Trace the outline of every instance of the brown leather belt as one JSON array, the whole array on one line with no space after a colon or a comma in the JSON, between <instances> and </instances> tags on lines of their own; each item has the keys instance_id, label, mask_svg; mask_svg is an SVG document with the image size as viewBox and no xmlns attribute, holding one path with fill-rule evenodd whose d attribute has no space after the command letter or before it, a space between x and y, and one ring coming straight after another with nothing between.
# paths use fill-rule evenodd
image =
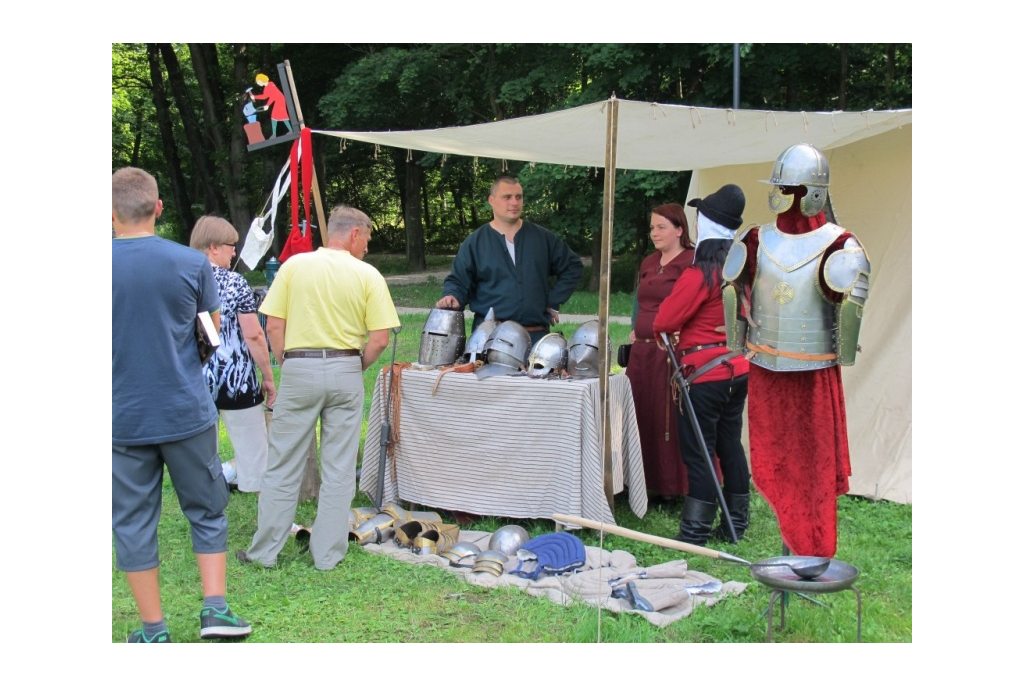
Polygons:
<instances>
[{"instance_id":1,"label":"brown leather belt","mask_svg":"<svg viewBox=\"0 0 1024 685\"><path fill-rule=\"evenodd\" d=\"M661 341L653 339L641 338L636 338L634 342L636 343L651 344L655 344Z\"/></svg>"},{"instance_id":2,"label":"brown leather belt","mask_svg":"<svg viewBox=\"0 0 1024 685\"><path fill-rule=\"evenodd\" d=\"M533 332L544 331L549 330L549 325L532 325L530 326L523 326L523 329L528 332ZM504 323L504 320L500 320L495 323L499 324Z\"/></svg>"},{"instance_id":3,"label":"brown leather belt","mask_svg":"<svg viewBox=\"0 0 1024 685\"><path fill-rule=\"evenodd\" d=\"M770 355L806 361L831 361L837 358L836 353L814 354L809 354L783 351L775 349L766 345L760 345L747 341L746 347L754 353L761 353Z\"/></svg>"},{"instance_id":4,"label":"brown leather belt","mask_svg":"<svg viewBox=\"0 0 1024 685\"><path fill-rule=\"evenodd\" d=\"M725 348L727 344L724 342L718 342L714 343L709 343L701 344L679 351L682 356L706 349Z\"/></svg>"},{"instance_id":5,"label":"brown leather belt","mask_svg":"<svg viewBox=\"0 0 1024 685\"><path fill-rule=\"evenodd\" d=\"M359 356L362 352L357 349L294 349L285 351L283 355L284 359L301 358L329 358L355 356Z\"/></svg>"}]
</instances>

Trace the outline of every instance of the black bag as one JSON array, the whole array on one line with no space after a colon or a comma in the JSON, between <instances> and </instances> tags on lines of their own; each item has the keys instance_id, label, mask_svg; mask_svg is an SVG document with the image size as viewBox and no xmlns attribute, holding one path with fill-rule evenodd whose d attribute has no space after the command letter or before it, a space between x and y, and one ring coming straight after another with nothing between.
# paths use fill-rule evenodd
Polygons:
<instances>
[{"instance_id":1,"label":"black bag","mask_svg":"<svg viewBox=\"0 0 1024 685\"><path fill-rule=\"evenodd\" d=\"M631 349L631 344L623 344L618 347L617 354L617 362L619 366L624 368L627 367Z\"/></svg>"}]
</instances>

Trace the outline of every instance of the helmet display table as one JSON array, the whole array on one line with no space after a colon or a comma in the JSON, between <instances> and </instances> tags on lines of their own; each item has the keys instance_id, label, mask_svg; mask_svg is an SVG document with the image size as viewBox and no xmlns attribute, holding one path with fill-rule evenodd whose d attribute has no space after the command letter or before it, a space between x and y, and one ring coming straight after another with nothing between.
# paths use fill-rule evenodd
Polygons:
<instances>
[{"instance_id":1,"label":"helmet display table","mask_svg":"<svg viewBox=\"0 0 1024 685\"><path fill-rule=\"evenodd\" d=\"M634 406L629 379L621 374L609 376L609 405L611 444L611 472L606 475L602 445L600 379L555 379L500 375L479 379L475 373L444 373L437 370L404 369L396 386L398 410L392 423L399 431L386 471L383 502L402 501L425 507L465 512L479 515L518 518L550 518L553 513L571 514L611 524L616 523L606 495L605 478L611 479L611 491L617 493L628 487L631 509L640 517L647 512L647 496ZM380 432L387 398L386 377L378 376L371 402L359 489L373 498L380 452L369 445Z\"/></svg>"}]
</instances>

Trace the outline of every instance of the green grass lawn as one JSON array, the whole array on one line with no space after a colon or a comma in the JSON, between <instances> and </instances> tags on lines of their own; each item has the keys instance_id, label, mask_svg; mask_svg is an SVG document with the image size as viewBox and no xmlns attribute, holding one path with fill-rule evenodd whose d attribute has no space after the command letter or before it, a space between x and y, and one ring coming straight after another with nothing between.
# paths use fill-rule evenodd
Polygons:
<instances>
[{"instance_id":1,"label":"green grass lawn","mask_svg":"<svg viewBox=\"0 0 1024 685\"><path fill-rule=\"evenodd\" d=\"M440 298L442 293L442 281L431 275L425 282L413 284L393 284L388 287L396 307L422 308L432 308ZM599 294L578 290L561 307L560 311L565 314L593 315L596 319L599 307ZM609 302L609 315L631 317L633 309L633 293L610 293Z\"/></svg>"},{"instance_id":2,"label":"green grass lawn","mask_svg":"<svg viewBox=\"0 0 1024 685\"><path fill-rule=\"evenodd\" d=\"M603 538L604 548L630 551L644 567L683 557L691 567L719 578L750 583L745 591L709 607L698 607L691 616L659 629L637 615L604 613L585 605L564 607L512 588L490 590L467 584L454 575L429 566L411 565L370 553L353 543L345 560L331 572L319 572L292 541L287 544L275 569L239 565L232 554L250 543L257 521L257 496L235 492L229 504L228 602L255 627L248 642L289 642L588 643L597 641L623 643L763 643L770 590L752 579L746 567L613 536ZM844 496L839 499L839 548L836 557L856 566L861 574L856 584L863 597L863 641L868 642L912 642L912 506ZM165 479L163 513L159 530L165 615L175 642L197 642L201 594L198 573L190 550L189 529L169 481ZM823 607L791 595L785 631L778 628L778 604L773 639L778 642L805 643L853 642L856 637L856 601L851 591L815 597ZM751 526L739 545L723 544L716 548L750 561L780 555L782 547L775 518L767 503L754 493L751 504ZM672 537L677 530L681 503L653 505L642 520L631 512L624 492L615 498L617 525L658 536ZM112 569L112 642L123 642L139 620L124 575ZM416 361L424 315L403 316L396 357L400 361ZM391 347L366 374L367 408L379 370L391 361ZM315 501L301 502L295 519L308 526L315 519ZM535 535L555 530L550 520L517 521ZM473 528L492 532L510 520L485 518ZM628 335L629 326L609 326L613 348ZM587 545L601 545L599 533L587 530L577 532ZM231 445L221 429L221 460L232 458ZM352 506L371 506L365 495L358 494ZM570 338L576 324L555 327ZM367 449L378 449L377 435L367 442Z\"/></svg>"}]
</instances>

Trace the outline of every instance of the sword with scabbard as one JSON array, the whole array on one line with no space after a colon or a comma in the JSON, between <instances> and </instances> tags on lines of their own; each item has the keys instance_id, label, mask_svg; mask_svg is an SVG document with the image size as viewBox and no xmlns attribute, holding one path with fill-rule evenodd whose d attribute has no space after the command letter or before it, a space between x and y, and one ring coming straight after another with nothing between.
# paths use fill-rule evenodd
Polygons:
<instances>
[{"instance_id":1,"label":"sword with scabbard","mask_svg":"<svg viewBox=\"0 0 1024 685\"><path fill-rule=\"evenodd\" d=\"M387 464L387 453L390 443L392 404L392 391L394 379L394 370L397 345L397 339L402 327L392 329L393 337L392 354L389 375L387 398L382 423L380 441L381 450L379 455L375 498L374 503L378 510L382 509L383 503L384 477Z\"/></svg>"},{"instance_id":2,"label":"sword with scabbard","mask_svg":"<svg viewBox=\"0 0 1024 685\"><path fill-rule=\"evenodd\" d=\"M726 525L732 542L737 543L738 539L724 495L717 478L712 458L707 448L689 393L688 385L682 372L681 367L675 355L674 349L667 333L661 331L660 336L672 365L673 369L672 379L678 378L687 414L708 467L722 512L722 517Z\"/></svg>"}]
</instances>

